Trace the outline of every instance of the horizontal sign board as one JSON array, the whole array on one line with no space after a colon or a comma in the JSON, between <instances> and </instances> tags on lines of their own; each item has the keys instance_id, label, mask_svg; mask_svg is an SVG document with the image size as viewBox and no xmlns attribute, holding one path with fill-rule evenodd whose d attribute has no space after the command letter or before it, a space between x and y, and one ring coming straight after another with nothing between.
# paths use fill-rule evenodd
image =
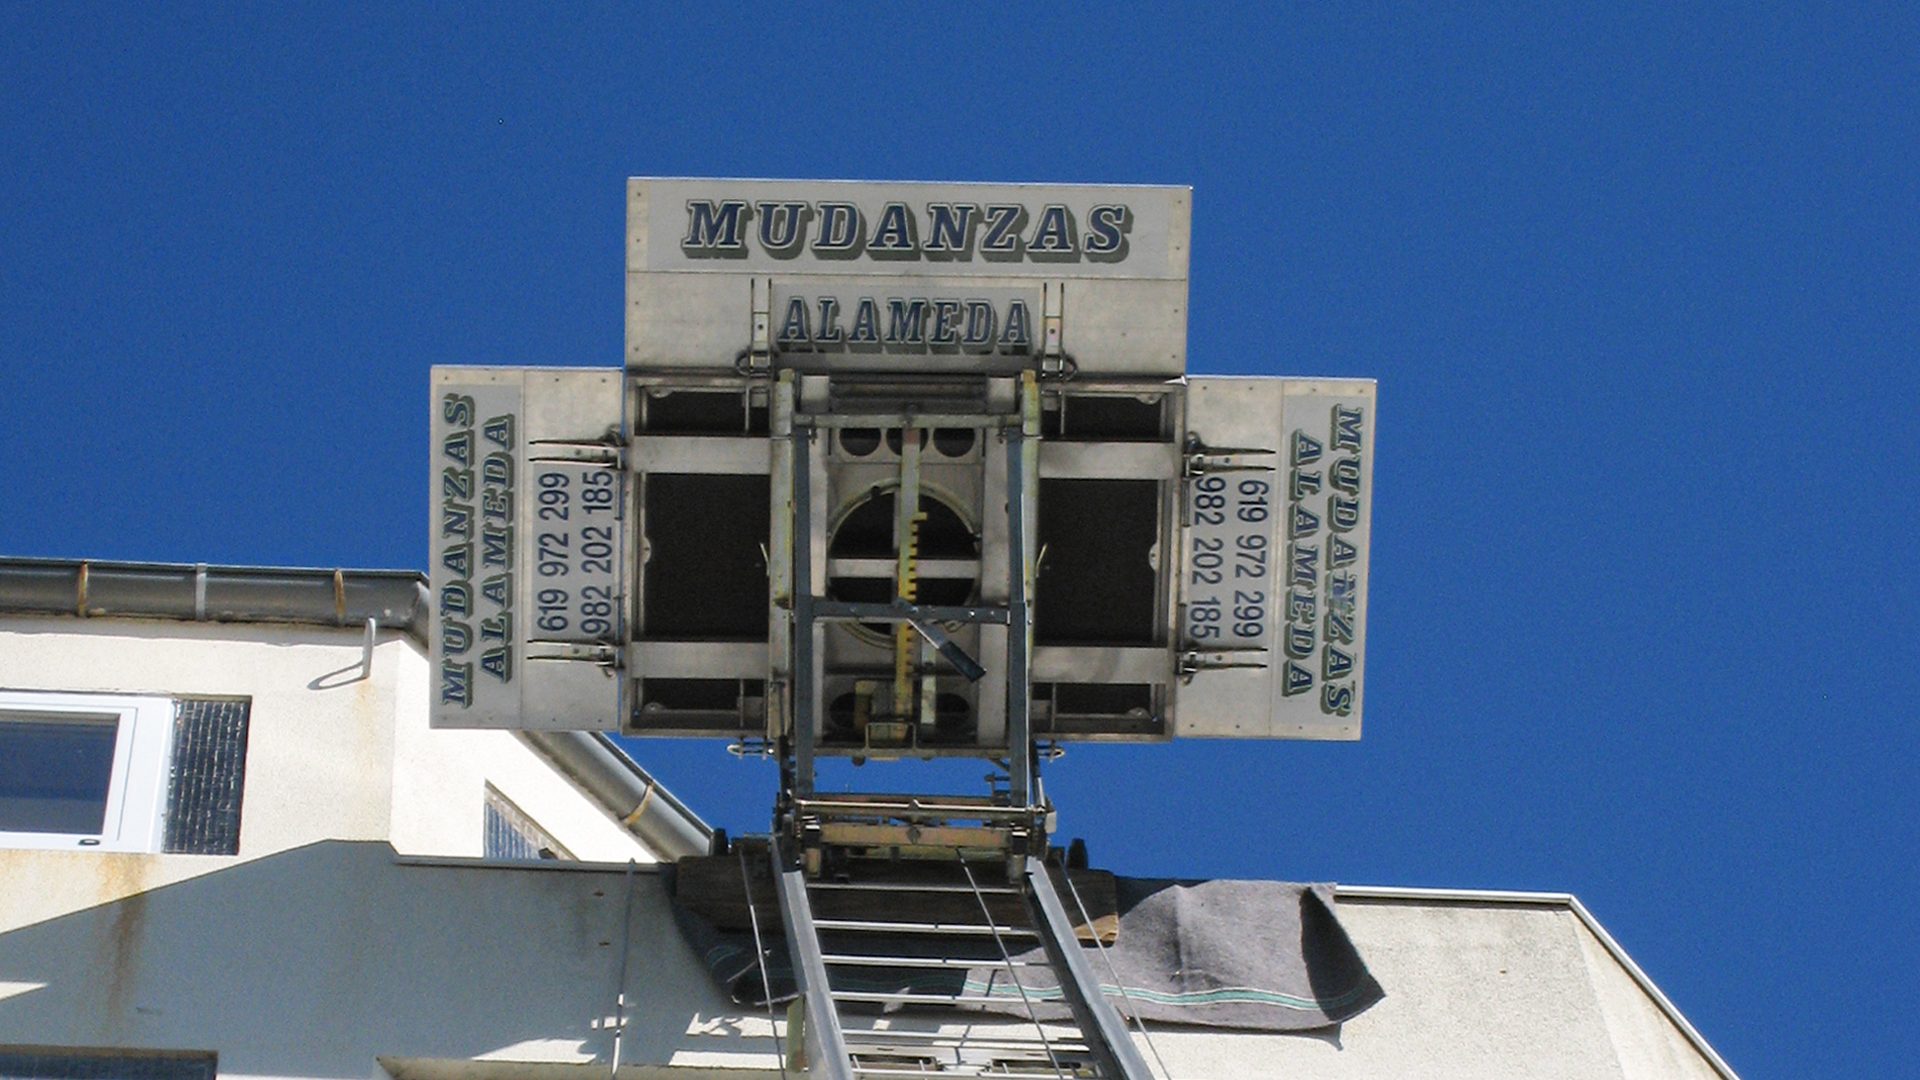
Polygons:
<instances>
[{"instance_id":1,"label":"horizontal sign board","mask_svg":"<svg viewBox=\"0 0 1920 1080\"><path fill-rule=\"evenodd\" d=\"M433 726L538 729L615 728L621 691L617 672L606 662L623 640L625 482L619 451L623 374L613 369L490 368L435 367L432 374L430 566Z\"/></svg>"},{"instance_id":2,"label":"horizontal sign board","mask_svg":"<svg viewBox=\"0 0 1920 1080\"><path fill-rule=\"evenodd\" d=\"M1196 377L1188 385L1187 433L1202 468L1185 482L1183 516L1186 538L1179 590L1182 602L1181 644L1191 658L1192 677L1178 690L1177 736L1334 739L1359 739L1364 675L1375 393L1372 381Z\"/></svg>"},{"instance_id":3,"label":"horizontal sign board","mask_svg":"<svg viewBox=\"0 0 1920 1080\"><path fill-rule=\"evenodd\" d=\"M1190 189L1175 187L1008 185L695 179L634 179L629 182L627 321L627 366L644 369L730 368L757 344L790 365L824 368L873 366L872 357L897 357L935 369L1029 358L1041 350L1043 317L1058 314L1061 350L1087 372L1173 376L1184 371Z\"/></svg>"}]
</instances>

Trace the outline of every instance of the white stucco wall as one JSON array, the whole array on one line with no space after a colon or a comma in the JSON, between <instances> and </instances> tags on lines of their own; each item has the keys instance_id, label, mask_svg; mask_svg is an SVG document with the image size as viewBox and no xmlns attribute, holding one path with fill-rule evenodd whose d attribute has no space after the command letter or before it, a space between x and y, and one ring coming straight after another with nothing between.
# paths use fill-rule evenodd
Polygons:
<instances>
[{"instance_id":1,"label":"white stucco wall","mask_svg":"<svg viewBox=\"0 0 1920 1080\"><path fill-rule=\"evenodd\" d=\"M98 882L81 852L12 852L3 866L10 882L53 884L69 911L0 934L0 1044L216 1051L222 1076L368 1077L381 1056L438 1060L498 1060L578 1064L609 1060L622 948L628 951L629 1061L669 1062L697 1017L728 1008L677 935L657 873L581 864L416 864L379 843L323 841L176 880L128 875L136 890L105 904L86 894ZM16 888L0 896L0 908L16 909Z\"/></svg>"},{"instance_id":2,"label":"white stucco wall","mask_svg":"<svg viewBox=\"0 0 1920 1080\"><path fill-rule=\"evenodd\" d=\"M246 697L251 699L239 857L256 858L323 839L388 841L405 854L478 856L482 849L482 789L489 782L582 860L652 862L655 856L510 732L436 731L427 728L427 661L417 642L396 632L379 634L370 675L361 678L363 631L299 625L195 623L157 620L15 617L0 620L0 689ZM190 866L211 866L204 856L184 856Z\"/></svg>"},{"instance_id":3,"label":"white stucco wall","mask_svg":"<svg viewBox=\"0 0 1920 1080\"><path fill-rule=\"evenodd\" d=\"M223 1076L363 1077L381 1060L403 1080L489 1075L466 1067L471 1061L543 1067L537 1075L606 1075L624 948L628 1007L621 1059L623 1077L769 1075L776 1070L768 1016L732 1006L710 981L675 927L663 878L650 868L427 862L396 857L382 844L323 842L169 884L154 878L113 904L83 903L90 879L78 853L16 852L5 866L14 881L57 883L72 911L0 935L0 1042L216 1051ZM1340 916L1387 991L1387 999L1336 1031L1268 1036L1156 1027L1152 1042L1174 1078L1427 1078L1463 1080L1694 1077L1718 1076L1565 905L1385 899L1342 904ZM968 1026L978 1036L1010 1029L1007 1020ZM886 1023L926 1028L930 1022L902 1016Z\"/></svg>"},{"instance_id":4,"label":"white stucco wall","mask_svg":"<svg viewBox=\"0 0 1920 1080\"><path fill-rule=\"evenodd\" d=\"M502 731L435 730L428 727L428 661L408 640L406 654L396 656L399 703L395 725L391 841L395 849L405 854L475 856L482 854L483 790L488 783L556 838L574 858L584 861L654 863L658 857L516 736Z\"/></svg>"}]
</instances>

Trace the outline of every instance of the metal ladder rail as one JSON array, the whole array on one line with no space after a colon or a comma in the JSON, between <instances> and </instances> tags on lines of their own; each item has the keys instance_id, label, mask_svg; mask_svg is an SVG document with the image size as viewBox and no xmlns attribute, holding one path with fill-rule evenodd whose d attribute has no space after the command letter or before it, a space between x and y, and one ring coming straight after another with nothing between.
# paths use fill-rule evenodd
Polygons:
<instances>
[{"instance_id":1,"label":"metal ladder rail","mask_svg":"<svg viewBox=\"0 0 1920 1080\"><path fill-rule=\"evenodd\" d=\"M1063 995L1088 1045L1092 1048L1103 1075L1120 1080L1154 1080L1154 1076L1135 1044L1122 1017L1106 998L1077 938L1073 923L1055 889L1043 859L1030 856L1026 860L1025 879L1040 941L1056 972Z\"/></svg>"},{"instance_id":2,"label":"metal ladder rail","mask_svg":"<svg viewBox=\"0 0 1920 1080\"><path fill-rule=\"evenodd\" d=\"M780 908L794 975L804 1008L803 1041L807 1074L832 1080L855 1080L851 1056L841 1028L816 927L813 919L805 874L796 853L788 852L789 841L778 835L770 847L773 873L779 885Z\"/></svg>"}]
</instances>

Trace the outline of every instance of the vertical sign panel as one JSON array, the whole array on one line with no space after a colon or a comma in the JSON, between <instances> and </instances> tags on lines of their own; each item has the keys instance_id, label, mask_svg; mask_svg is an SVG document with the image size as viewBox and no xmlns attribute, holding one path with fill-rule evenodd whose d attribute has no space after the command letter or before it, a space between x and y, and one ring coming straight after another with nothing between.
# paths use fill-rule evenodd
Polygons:
<instances>
[{"instance_id":1,"label":"vertical sign panel","mask_svg":"<svg viewBox=\"0 0 1920 1080\"><path fill-rule=\"evenodd\" d=\"M1201 469L1186 481L1184 564L1178 586L1183 608L1181 644L1191 674L1177 690L1175 734L1182 737L1359 739L1362 704L1375 393L1371 380L1291 380L1209 377L1190 380L1186 423Z\"/></svg>"},{"instance_id":2,"label":"vertical sign panel","mask_svg":"<svg viewBox=\"0 0 1920 1080\"><path fill-rule=\"evenodd\" d=\"M518 674L520 645L515 609L516 527L516 470L522 454L519 437L522 397L519 377L454 379L436 369L432 434L433 517L431 521L430 576L433 608L433 719L436 726L510 726L519 716Z\"/></svg>"},{"instance_id":3,"label":"vertical sign panel","mask_svg":"<svg viewBox=\"0 0 1920 1080\"><path fill-rule=\"evenodd\" d=\"M615 663L624 634L621 598L627 562L623 475L620 462L621 372L605 369L435 368L433 393L431 546L433 713L434 726L536 729L614 729L618 724L622 682Z\"/></svg>"}]
</instances>

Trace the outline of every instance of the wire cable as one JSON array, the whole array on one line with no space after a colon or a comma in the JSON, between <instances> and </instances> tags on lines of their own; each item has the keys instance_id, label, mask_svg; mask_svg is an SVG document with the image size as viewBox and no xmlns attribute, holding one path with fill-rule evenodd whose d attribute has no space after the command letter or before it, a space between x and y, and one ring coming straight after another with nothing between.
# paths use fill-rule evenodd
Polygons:
<instances>
[{"instance_id":1,"label":"wire cable","mask_svg":"<svg viewBox=\"0 0 1920 1080\"><path fill-rule=\"evenodd\" d=\"M1019 979L1017 970L984 897L965 859L963 851L956 849L956 855L985 919L990 932L1005 964L1008 975L1017 990L1034 1028L1039 1035L1052 1069L1059 1080L1065 1080L1065 1075L1052 1044L1038 1018L1026 989Z\"/></svg>"},{"instance_id":2,"label":"wire cable","mask_svg":"<svg viewBox=\"0 0 1920 1080\"><path fill-rule=\"evenodd\" d=\"M616 1076L622 1054L622 1047L626 1022L626 988L633 901L635 888L635 861L629 858L625 876L626 892L621 930L621 950L616 991L615 1010L615 1026L609 1076L611 1080Z\"/></svg>"},{"instance_id":3,"label":"wire cable","mask_svg":"<svg viewBox=\"0 0 1920 1080\"><path fill-rule=\"evenodd\" d=\"M735 848L739 858L744 891L755 945L756 966L759 970L763 987L763 999L767 1008L771 1030L776 1044L777 1064L782 1080L786 1080L786 1067L787 1053L773 1005L767 963L767 954L762 940L753 893L751 877L746 859L744 844Z\"/></svg>"},{"instance_id":4,"label":"wire cable","mask_svg":"<svg viewBox=\"0 0 1920 1080\"><path fill-rule=\"evenodd\" d=\"M1082 924L1088 927L1094 942L1123 998L1128 1003L1128 1011L1160 1070L1163 1077L1171 1080L1172 1074L1161 1057L1146 1027L1142 1016L1114 962L1073 882L1070 872L1063 868L1062 876L1081 916Z\"/></svg>"}]
</instances>

